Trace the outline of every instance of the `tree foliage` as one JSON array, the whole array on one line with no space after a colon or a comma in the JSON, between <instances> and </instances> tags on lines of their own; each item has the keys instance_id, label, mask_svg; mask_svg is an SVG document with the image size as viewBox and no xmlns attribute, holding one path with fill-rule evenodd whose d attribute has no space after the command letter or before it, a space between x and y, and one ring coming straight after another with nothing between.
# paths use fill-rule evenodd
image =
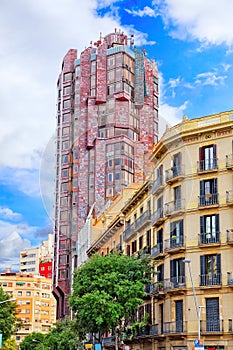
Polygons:
<instances>
[{"instance_id":1,"label":"tree foliage","mask_svg":"<svg viewBox=\"0 0 233 350\"><path fill-rule=\"evenodd\" d=\"M2 337L3 343L8 339L12 336L11 335L15 333L19 324L19 323L16 317L17 311L16 313L16 308L17 306L15 302L9 301L10 302L5 302L0 304L0 332L2 333ZM5 294L4 290L0 286L0 302L2 302L10 299L9 295Z\"/></svg>"},{"instance_id":2,"label":"tree foliage","mask_svg":"<svg viewBox=\"0 0 233 350\"><path fill-rule=\"evenodd\" d=\"M74 275L73 292L70 298L70 305L76 314L77 330L80 336L89 332L94 333L103 332L121 325L123 319L125 323L133 318L138 307L143 301L145 294L145 287L151 280L151 274L152 270L149 256L143 256L140 258L115 253L107 256L94 255L79 268L75 271Z\"/></svg>"},{"instance_id":3,"label":"tree foliage","mask_svg":"<svg viewBox=\"0 0 233 350\"><path fill-rule=\"evenodd\" d=\"M83 349L82 343L80 342L78 337L77 334L76 326L74 321L68 319L64 319L57 322L55 325L47 335L45 340L45 344L52 350L65 350L67 349L72 350Z\"/></svg>"},{"instance_id":4,"label":"tree foliage","mask_svg":"<svg viewBox=\"0 0 233 350\"><path fill-rule=\"evenodd\" d=\"M24 339L20 344L20 349L23 350L43 350L42 347L44 346L45 336L45 335L39 332L33 332L25 337ZM35 339L36 341L36 342L34 341ZM42 342L43 346L41 344Z\"/></svg>"}]
</instances>

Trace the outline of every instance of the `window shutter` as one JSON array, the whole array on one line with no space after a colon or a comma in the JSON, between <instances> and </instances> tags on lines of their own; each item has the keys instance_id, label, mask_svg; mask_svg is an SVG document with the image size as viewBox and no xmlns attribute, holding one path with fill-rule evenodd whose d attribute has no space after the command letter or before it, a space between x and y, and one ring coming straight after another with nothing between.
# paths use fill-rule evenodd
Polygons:
<instances>
[{"instance_id":1,"label":"window shutter","mask_svg":"<svg viewBox=\"0 0 233 350\"><path fill-rule=\"evenodd\" d=\"M200 256L200 261L201 275L205 275L206 273L205 260L205 256Z\"/></svg>"},{"instance_id":2,"label":"window shutter","mask_svg":"<svg viewBox=\"0 0 233 350\"><path fill-rule=\"evenodd\" d=\"M213 156L216 160L217 156L217 147L215 143L213 146Z\"/></svg>"},{"instance_id":3,"label":"window shutter","mask_svg":"<svg viewBox=\"0 0 233 350\"><path fill-rule=\"evenodd\" d=\"M175 237L175 233L174 229L175 227L174 222L171 222L170 225L170 236L171 238L174 234Z\"/></svg>"},{"instance_id":4,"label":"window shutter","mask_svg":"<svg viewBox=\"0 0 233 350\"><path fill-rule=\"evenodd\" d=\"M183 220L180 220L180 233L183 237L184 233L183 224Z\"/></svg>"},{"instance_id":5,"label":"window shutter","mask_svg":"<svg viewBox=\"0 0 233 350\"><path fill-rule=\"evenodd\" d=\"M129 257L130 255L130 245L127 245L126 249L126 253Z\"/></svg>"},{"instance_id":6,"label":"window shutter","mask_svg":"<svg viewBox=\"0 0 233 350\"><path fill-rule=\"evenodd\" d=\"M170 263L170 276L171 278L175 277L175 260L171 260Z\"/></svg>"},{"instance_id":7,"label":"window shutter","mask_svg":"<svg viewBox=\"0 0 233 350\"><path fill-rule=\"evenodd\" d=\"M200 194L201 196L205 194L204 189L204 181L202 181L204 180L200 181Z\"/></svg>"},{"instance_id":8,"label":"window shutter","mask_svg":"<svg viewBox=\"0 0 233 350\"><path fill-rule=\"evenodd\" d=\"M204 161L204 149L205 148L201 147L199 149L199 161Z\"/></svg>"},{"instance_id":9,"label":"window shutter","mask_svg":"<svg viewBox=\"0 0 233 350\"><path fill-rule=\"evenodd\" d=\"M221 254L217 254L216 256L217 268L217 273L219 273L220 275L221 271Z\"/></svg>"},{"instance_id":10,"label":"window shutter","mask_svg":"<svg viewBox=\"0 0 233 350\"><path fill-rule=\"evenodd\" d=\"M201 235L203 233L205 233L205 218L206 217L202 216L200 218L200 231Z\"/></svg>"},{"instance_id":11,"label":"window shutter","mask_svg":"<svg viewBox=\"0 0 233 350\"><path fill-rule=\"evenodd\" d=\"M216 213L215 218L216 232L220 232L219 229L220 231L219 224L219 214L217 214Z\"/></svg>"},{"instance_id":12,"label":"window shutter","mask_svg":"<svg viewBox=\"0 0 233 350\"><path fill-rule=\"evenodd\" d=\"M213 180L213 193L217 193L218 189L217 191L217 178L216 178L214 179Z\"/></svg>"}]
</instances>

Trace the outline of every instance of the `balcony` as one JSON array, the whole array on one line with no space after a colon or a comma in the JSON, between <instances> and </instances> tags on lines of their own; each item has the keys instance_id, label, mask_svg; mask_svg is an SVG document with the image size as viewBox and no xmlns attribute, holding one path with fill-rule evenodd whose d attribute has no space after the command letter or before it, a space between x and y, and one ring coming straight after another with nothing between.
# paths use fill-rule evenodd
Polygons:
<instances>
[{"instance_id":1,"label":"balcony","mask_svg":"<svg viewBox=\"0 0 233 350\"><path fill-rule=\"evenodd\" d=\"M214 232L210 233L202 233L198 235L198 239L199 245L214 244L219 244L221 243L220 238L220 232Z\"/></svg>"},{"instance_id":2,"label":"balcony","mask_svg":"<svg viewBox=\"0 0 233 350\"><path fill-rule=\"evenodd\" d=\"M163 223L165 219L164 214L163 208L158 208L152 215L151 220L151 224L155 226L158 226Z\"/></svg>"},{"instance_id":3,"label":"balcony","mask_svg":"<svg viewBox=\"0 0 233 350\"><path fill-rule=\"evenodd\" d=\"M231 153L230 155L226 155L226 168L231 169L233 169L233 156Z\"/></svg>"},{"instance_id":4,"label":"balcony","mask_svg":"<svg viewBox=\"0 0 233 350\"><path fill-rule=\"evenodd\" d=\"M163 324L163 328L162 330L163 334L169 334L186 333L187 331L187 322L186 322L182 320L179 320L175 322L164 322Z\"/></svg>"},{"instance_id":5,"label":"balcony","mask_svg":"<svg viewBox=\"0 0 233 350\"><path fill-rule=\"evenodd\" d=\"M218 206L219 202L219 197L218 193L210 193L206 194L198 196L199 201L198 204L199 208L203 207L202 208L210 206Z\"/></svg>"},{"instance_id":6,"label":"balcony","mask_svg":"<svg viewBox=\"0 0 233 350\"><path fill-rule=\"evenodd\" d=\"M199 173L217 171L218 169L218 159L216 158L210 158L212 159L202 160L198 161L197 164L197 172Z\"/></svg>"},{"instance_id":7,"label":"balcony","mask_svg":"<svg viewBox=\"0 0 233 350\"><path fill-rule=\"evenodd\" d=\"M233 205L233 190L229 190L231 191L226 191L226 203L229 205Z\"/></svg>"},{"instance_id":8,"label":"balcony","mask_svg":"<svg viewBox=\"0 0 233 350\"><path fill-rule=\"evenodd\" d=\"M226 240L228 244L233 244L233 229L228 229L226 232L227 235Z\"/></svg>"},{"instance_id":9,"label":"balcony","mask_svg":"<svg viewBox=\"0 0 233 350\"><path fill-rule=\"evenodd\" d=\"M136 232L135 227L135 223L133 223L127 227L123 234L123 237L125 241L129 240Z\"/></svg>"},{"instance_id":10,"label":"balcony","mask_svg":"<svg viewBox=\"0 0 233 350\"><path fill-rule=\"evenodd\" d=\"M221 286L222 282L222 275L221 273L211 274L210 273L208 274L200 275L200 286L208 287L213 286Z\"/></svg>"},{"instance_id":11,"label":"balcony","mask_svg":"<svg viewBox=\"0 0 233 350\"><path fill-rule=\"evenodd\" d=\"M205 320L207 321L201 320L200 323L200 329L202 334L205 333L223 333L224 331L224 320L216 319L213 319L209 320Z\"/></svg>"},{"instance_id":12,"label":"balcony","mask_svg":"<svg viewBox=\"0 0 233 350\"><path fill-rule=\"evenodd\" d=\"M173 216L183 214L185 210L185 200L183 199L177 199L177 200L170 202L166 203L164 207L164 212L165 216Z\"/></svg>"},{"instance_id":13,"label":"balcony","mask_svg":"<svg viewBox=\"0 0 233 350\"><path fill-rule=\"evenodd\" d=\"M164 177L160 176L153 182L152 189L152 193L156 195L157 195L163 190L164 186L163 178Z\"/></svg>"},{"instance_id":14,"label":"balcony","mask_svg":"<svg viewBox=\"0 0 233 350\"><path fill-rule=\"evenodd\" d=\"M151 214L150 210L145 211L137 220L136 218L135 225L135 230L138 231L142 230L145 226L151 222Z\"/></svg>"},{"instance_id":15,"label":"balcony","mask_svg":"<svg viewBox=\"0 0 233 350\"><path fill-rule=\"evenodd\" d=\"M181 288L181 289L186 287L186 277L184 276L177 276L169 279L165 279L163 282L163 287L164 291L168 290L170 291L174 290L174 291Z\"/></svg>"},{"instance_id":16,"label":"balcony","mask_svg":"<svg viewBox=\"0 0 233 350\"><path fill-rule=\"evenodd\" d=\"M184 244L184 236L182 235L178 236L172 236L171 238L164 241L164 250L166 251L170 251L170 253L175 252L178 250L181 251L183 247L183 249L185 249Z\"/></svg>"},{"instance_id":17,"label":"balcony","mask_svg":"<svg viewBox=\"0 0 233 350\"><path fill-rule=\"evenodd\" d=\"M156 281L158 282L151 283L150 286L150 294L154 295L155 294L160 293L164 293L164 281Z\"/></svg>"},{"instance_id":18,"label":"balcony","mask_svg":"<svg viewBox=\"0 0 233 350\"><path fill-rule=\"evenodd\" d=\"M184 174L184 165L176 165L178 166L173 166L173 167L165 171L165 181L170 184L183 179L185 175Z\"/></svg>"},{"instance_id":19,"label":"balcony","mask_svg":"<svg viewBox=\"0 0 233 350\"><path fill-rule=\"evenodd\" d=\"M163 243L161 242L159 242L159 243L151 248L151 256L153 257L157 257L163 255L164 255L163 247Z\"/></svg>"}]
</instances>

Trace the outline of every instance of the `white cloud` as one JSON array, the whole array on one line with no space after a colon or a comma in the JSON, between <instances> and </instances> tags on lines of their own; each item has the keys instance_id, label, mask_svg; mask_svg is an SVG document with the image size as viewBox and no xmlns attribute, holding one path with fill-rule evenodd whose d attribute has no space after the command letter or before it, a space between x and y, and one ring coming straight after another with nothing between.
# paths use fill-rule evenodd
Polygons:
<instances>
[{"instance_id":1,"label":"white cloud","mask_svg":"<svg viewBox=\"0 0 233 350\"><path fill-rule=\"evenodd\" d=\"M21 217L22 217L20 213L13 212L10 208L2 207L0 207L0 218L4 220L11 220L15 221L21 219Z\"/></svg>"},{"instance_id":2,"label":"white cloud","mask_svg":"<svg viewBox=\"0 0 233 350\"><path fill-rule=\"evenodd\" d=\"M13 270L19 270L19 261L20 251L25 249L30 248L31 245L29 239L25 238L24 238L16 231L12 231L10 234L0 240L0 270L2 270L7 267L10 267L12 271Z\"/></svg>"},{"instance_id":3,"label":"white cloud","mask_svg":"<svg viewBox=\"0 0 233 350\"><path fill-rule=\"evenodd\" d=\"M217 75L217 73L215 72L203 72L205 73L201 73L196 76L195 84L210 85L214 86L218 86L219 84L223 84L225 80L228 77L225 75Z\"/></svg>"},{"instance_id":4,"label":"white cloud","mask_svg":"<svg viewBox=\"0 0 233 350\"><path fill-rule=\"evenodd\" d=\"M178 106L179 107L169 105L163 102L160 106L160 110L159 115L160 119L159 128L159 136L161 137L165 130L166 126L173 126L181 122L183 117L185 114L184 112L187 107L189 101L185 101L182 105Z\"/></svg>"},{"instance_id":5,"label":"white cloud","mask_svg":"<svg viewBox=\"0 0 233 350\"><path fill-rule=\"evenodd\" d=\"M229 45L229 46L233 44L233 31L232 22L233 4L232 0L212 1L214 0L185 0L187 1L179 0L154 0L153 3L160 12L164 20L166 25L172 24L173 28L172 35L183 39L190 37L197 39L208 44L218 45L223 43Z\"/></svg>"},{"instance_id":6,"label":"white cloud","mask_svg":"<svg viewBox=\"0 0 233 350\"><path fill-rule=\"evenodd\" d=\"M31 197L37 197L40 195L39 184L39 173L38 169L21 169L16 168L2 167L0 170L0 183L4 185L12 188L13 186L23 193Z\"/></svg>"},{"instance_id":7,"label":"white cloud","mask_svg":"<svg viewBox=\"0 0 233 350\"><path fill-rule=\"evenodd\" d=\"M146 5L143 9L139 9L135 10L125 9L126 12L134 16L141 17L147 17L145 16L152 17L156 17L157 15L154 9L151 8L147 6Z\"/></svg>"}]
</instances>

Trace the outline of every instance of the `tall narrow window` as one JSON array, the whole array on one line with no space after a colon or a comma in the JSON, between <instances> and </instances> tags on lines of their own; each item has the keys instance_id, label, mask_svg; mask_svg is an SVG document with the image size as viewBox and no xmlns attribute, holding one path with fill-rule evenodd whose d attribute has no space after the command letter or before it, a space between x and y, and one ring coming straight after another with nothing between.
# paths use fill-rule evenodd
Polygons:
<instances>
[{"instance_id":1,"label":"tall narrow window","mask_svg":"<svg viewBox=\"0 0 233 350\"><path fill-rule=\"evenodd\" d=\"M200 285L203 286L220 285L221 283L221 255L219 254L214 254L212 255L205 255L200 257L201 272L201 276Z\"/></svg>"},{"instance_id":2,"label":"tall narrow window","mask_svg":"<svg viewBox=\"0 0 233 350\"><path fill-rule=\"evenodd\" d=\"M216 145L208 145L210 146L201 147L199 150L199 171L203 171L210 170L217 168L216 148Z\"/></svg>"}]
</instances>

